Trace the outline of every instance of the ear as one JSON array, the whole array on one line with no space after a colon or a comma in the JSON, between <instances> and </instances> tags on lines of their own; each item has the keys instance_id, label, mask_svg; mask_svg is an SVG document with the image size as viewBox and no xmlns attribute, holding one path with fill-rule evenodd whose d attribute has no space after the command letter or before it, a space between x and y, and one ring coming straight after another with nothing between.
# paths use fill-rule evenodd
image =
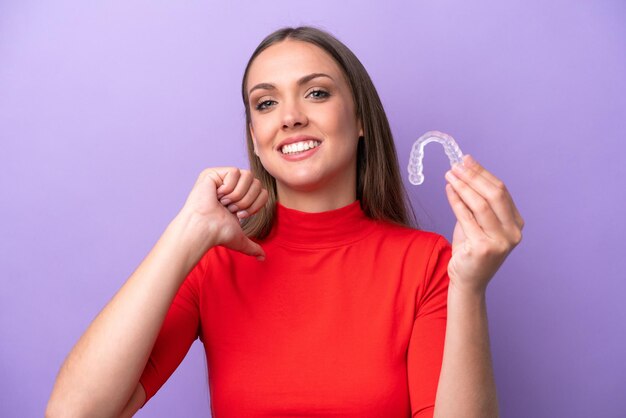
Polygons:
<instances>
[{"instance_id":1,"label":"ear","mask_svg":"<svg viewBox=\"0 0 626 418\"><path fill-rule=\"evenodd\" d=\"M251 124L249 124L249 130L253 143L253 148L255 155L257 155L258 157L258 152L257 141Z\"/></svg>"}]
</instances>

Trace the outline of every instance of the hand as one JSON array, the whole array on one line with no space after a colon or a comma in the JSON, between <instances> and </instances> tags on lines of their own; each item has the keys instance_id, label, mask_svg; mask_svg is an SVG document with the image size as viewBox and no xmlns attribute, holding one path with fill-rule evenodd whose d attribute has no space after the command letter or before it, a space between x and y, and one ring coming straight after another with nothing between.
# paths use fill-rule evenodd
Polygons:
<instances>
[{"instance_id":1,"label":"hand","mask_svg":"<svg viewBox=\"0 0 626 418\"><path fill-rule=\"evenodd\" d=\"M254 177L250 171L231 167L207 168L201 173L188 197L181 213L187 214L200 221L200 226L206 226L204 233L209 235L210 239L202 241L210 241L212 245L221 245L254 257L264 260L265 254L260 245L252 241L244 234L239 221L256 213L267 203L268 193L261 185L260 181Z\"/></svg>"},{"instance_id":2,"label":"hand","mask_svg":"<svg viewBox=\"0 0 626 418\"><path fill-rule=\"evenodd\" d=\"M453 234L452 255L448 268L451 285L461 289L476 292L485 292L488 283L508 255L521 240L524 223L505 185L470 156L465 155L462 166L456 164L446 174L446 191L449 202L457 219Z\"/></svg>"}]
</instances>

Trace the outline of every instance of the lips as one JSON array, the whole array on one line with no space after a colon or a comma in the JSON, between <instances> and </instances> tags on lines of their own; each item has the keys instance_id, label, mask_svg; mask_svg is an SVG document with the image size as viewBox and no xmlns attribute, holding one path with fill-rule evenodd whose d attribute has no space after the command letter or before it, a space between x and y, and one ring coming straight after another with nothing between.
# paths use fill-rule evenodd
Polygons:
<instances>
[{"instance_id":1,"label":"lips","mask_svg":"<svg viewBox=\"0 0 626 418\"><path fill-rule=\"evenodd\" d=\"M298 161L309 157L315 153L322 143L321 140L312 136L305 135L301 135L288 138L284 140L278 145L277 150L283 158L289 161Z\"/></svg>"},{"instance_id":2,"label":"lips","mask_svg":"<svg viewBox=\"0 0 626 418\"><path fill-rule=\"evenodd\" d=\"M281 151L284 146L287 145L299 142L317 141L321 144L322 140L316 137L305 135L298 135L300 136L295 136L287 138L280 142L277 147L277 150L282 153Z\"/></svg>"},{"instance_id":3,"label":"lips","mask_svg":"<svg viewBox=\"0 0 626 418\"><path fill-rule=\"evenodd\" d=\"M302 142L298 142L286 145L282 147L281 152L284 154L291 154L303 152L317 147L322 143L315 141L311 140L311 141Z\"/></svg>"}]
</instances>

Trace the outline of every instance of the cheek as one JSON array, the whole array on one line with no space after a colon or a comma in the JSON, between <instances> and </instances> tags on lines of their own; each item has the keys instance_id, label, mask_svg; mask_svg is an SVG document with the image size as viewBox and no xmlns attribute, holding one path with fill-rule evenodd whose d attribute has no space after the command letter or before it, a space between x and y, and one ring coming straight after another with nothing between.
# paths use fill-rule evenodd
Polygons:
<instances>
[{"instance_id":1,"label":"cheek","mask_svg":"<svg viewBox=\"0 0 626 418\"><path fill-rule=\"evenodd\" d=\"M356 117L349 106L337 106L331 113L329 126L332 126L335 134L342 136L346 136L350 138L353 136L358 137L358 134L356 126Z\"/></svg>"},{"instance_id":2,"label":"cheek","mask_svg":"<svg viewBox=\"0 0 626 418\"><path fill-rule=\"evenodd\" d=\"M355 119L350 115L350 110L341 102L337 102L336 104L325 106L312 107L309 112L309 122L314 124L327 134L342 135L352 128L351 122Z\"/></svg>"},{"instance_id":3,"label":"cheek","mask_svg":"<svg viewBox=\"0 0 626 418\"><path fill-rule=\"evenodd\" d=\"M273 131L272 129L273 123L270 119L270 117L265 117L261 118L251 118L251 124L256 140L258 146L262 146L267 143L271 136Z\"/></svg>"}]
</instances>

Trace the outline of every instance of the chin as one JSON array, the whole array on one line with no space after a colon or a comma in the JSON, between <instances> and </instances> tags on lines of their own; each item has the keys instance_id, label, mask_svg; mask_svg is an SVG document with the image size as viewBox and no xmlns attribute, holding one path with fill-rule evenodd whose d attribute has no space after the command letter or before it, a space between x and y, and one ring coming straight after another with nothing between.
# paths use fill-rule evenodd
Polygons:
<instances>
[{"instance_id":1,"label":"chin","mask_svg":"<svg viewBox=\"0 0 626 418\"><path fill-rule=\"evenodd\" d=\"M281 181L282 188L300 192L313 192L323 187L323 182L313 180L309 178L303 179L291 178L287 181Z\"/></svg>"}]
</instances>

